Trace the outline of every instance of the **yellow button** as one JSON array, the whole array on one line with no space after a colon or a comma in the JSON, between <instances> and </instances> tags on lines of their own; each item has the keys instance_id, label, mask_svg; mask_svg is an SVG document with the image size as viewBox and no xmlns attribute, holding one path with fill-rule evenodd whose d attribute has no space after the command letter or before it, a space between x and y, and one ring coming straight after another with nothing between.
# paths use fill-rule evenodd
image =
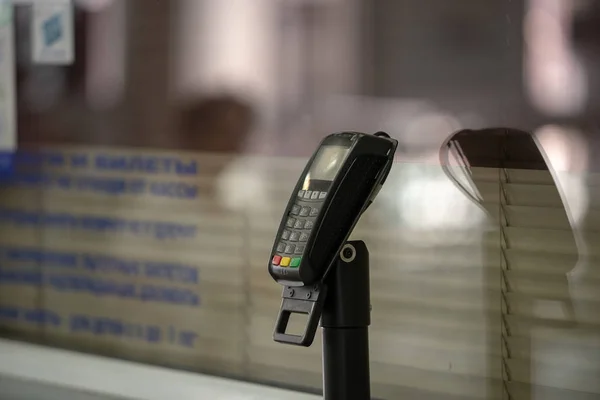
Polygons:
<instances>
[{"instance_id":1,"label":"yellow button","mask_svg":"<svg viewBox=\"0 0 600 400\"><path fill-rule=\"evenodd\" d=\"M280 266L286 267L289 266L290 262L290 257L284 257L281 259Z\"/></svg>"}]
</instances>

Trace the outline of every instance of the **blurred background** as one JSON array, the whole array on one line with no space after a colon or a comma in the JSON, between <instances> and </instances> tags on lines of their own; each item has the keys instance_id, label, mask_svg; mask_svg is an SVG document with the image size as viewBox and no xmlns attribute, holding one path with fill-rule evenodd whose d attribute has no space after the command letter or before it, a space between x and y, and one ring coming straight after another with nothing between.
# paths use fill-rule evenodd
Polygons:
<instances>
[{"instance_id":1,"label":"blurred background","mask_svg":"<svg viewBox=\"0 0 600 400\"><path fill-rule=\"evenodd\" d=\"M314 393L321 387L320 342L305 350L274 344L272 331L279 305L280 287L267 274L268 257L281 214L302 167L323 136L336 131L386 131L400 142L394 168L374 207L367 212L352 237L365 240L371 251L373 319L370 338L374 399L600 399L600 290L600 249L600 165L596 156L600 151L600 1L584 0L72 0L73 60L65 65L39 63L34 55L36 0L13 3L14 55L15 109L17 156L0 186L0 331L6 339Z\"/></svg>"}]
</instances>

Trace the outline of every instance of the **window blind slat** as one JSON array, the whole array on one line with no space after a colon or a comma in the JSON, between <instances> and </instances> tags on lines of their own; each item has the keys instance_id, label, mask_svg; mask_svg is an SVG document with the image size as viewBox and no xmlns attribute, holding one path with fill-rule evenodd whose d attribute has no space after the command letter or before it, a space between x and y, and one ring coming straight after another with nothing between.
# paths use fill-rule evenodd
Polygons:
<instances>
[{"instance_id":1,"label":"window blind slat","mask_svg":"<svg viewBox=\"0 0 600 400\"><path fill-rule=\"evenodd\" d=\"M484 212L466 201L437 166L396 164L381 195L363 217L352 237L366 241L370 251L372 304L371 347L374 396L383 398L446 399L504 399L507 391L517 400L533 391L543 399L568 398L587 400L600 397L594 375L600 368L600 320L596 313L600 300L600 246L588 246L586 255L576 242L550 172L472 168L473 177L483 197L487 220L474 218ZM200 283L193 287L203 298L201 307L184 309L163 305L150 309L138 304L76 298L59 293L48 296L50 303L68 311L76 309L138 317L143 321L189 324L200 334L197 348L178 350L107 341L98 346L95 337L83 341L97 348L113 345L124 353L135 347L136 355L150 352L155 360L165 358L189 364L196 357L223 363L246 377L320 387L320 337L310 349L286 347L272 341L273 325L280 302L281 289L266 272L266 265L277 225L293 184L305 161L259 158L242 161L237 168L259 170L264 178L260 190L266 200L252 209L226 213L209 193L215 182L212 174L227 161L215 157L197 158L203 167L199 176L180 180L197 186L200 196L192 201L123 195L117 200L114 196L70 193L59 189L45 189L42 201L34 189L8 187L0 201L0 206L32 210L80 212L117 215L124 218L161 219L197 225L197 237L176 242L89 233L0 225L0 246L40 246L46 249L83 252L106 251L116 256L189 263L199 268ZM588 244L600 243L600 178L586 179L589 202L582 236ZM1 285L0 304L10 304L17 296L21 305L35 305L36 289L21 290ZM583 257L586 263L582 273L568 275ZM576 324L569 313L568 306L575 310ZM21 268L9 263L7 268Z\"/></svg>"}]
</instances>

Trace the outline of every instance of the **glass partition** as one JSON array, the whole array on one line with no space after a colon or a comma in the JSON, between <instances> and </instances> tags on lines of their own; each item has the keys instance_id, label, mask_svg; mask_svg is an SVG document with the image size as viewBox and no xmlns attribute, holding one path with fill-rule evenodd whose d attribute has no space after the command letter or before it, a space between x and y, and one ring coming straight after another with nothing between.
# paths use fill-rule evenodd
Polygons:
<instances>
[{"instance_id":1,"label":"glass partition","mask_svg":"<svg viewBox=\"0 0 600 400\"><path fill-rule=\"evenodd\" d=\"M382 399L600 399L600 320L597 314L599 274L593 268L598 264L600 180L595 159L598 147L596 84L600 10L594 2L559 0L309 0L290 2L267 0L80 0L72 2L73 61L64 65L35 62L36 2L15 1L11 18L15 45L16 117L18 148L0 174L0 331L4 337L142 362L314 391L321 387L320 339L309 349L279 345L271 339L282 290L267 274L268 255L287 199L308 157L324 135L341 130L386 131L401 143L388 181L351 236L366 242L371 254L372 323L370 336L373 395Z\"/></svg>"}]
</instances>

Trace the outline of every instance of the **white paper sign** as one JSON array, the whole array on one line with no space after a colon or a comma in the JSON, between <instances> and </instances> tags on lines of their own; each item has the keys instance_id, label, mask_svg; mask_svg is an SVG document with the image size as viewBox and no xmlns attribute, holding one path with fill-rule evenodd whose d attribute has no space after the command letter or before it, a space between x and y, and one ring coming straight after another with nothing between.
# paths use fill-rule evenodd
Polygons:
<instances>
[{"instance_id":1,"label":"white paper sign","mask_svg":"<svg viewBox=\"0 0 600 400\"><path fill-rule=\"evenodd\" d=\"M16 118L15 55L14 33L13 20L13 6L11 0L0 0L0 153L12 153L16 147ZM1 164L0 169L4 169Z\"/></svg>"},{"instance_id":2,"label":"white paper sign","mask_svg":"<svg viewBox=\"0 0 600 400\"><path fill-rule=\"evenodd\" d=\"M33 58L33 62L43 64L64 65L73 63L74 59L74 23L73 6L70 0L49 0L45 2L34 2L33 7L32 28L33 48L32 52Z\"/></svg>"}]
</instances>

